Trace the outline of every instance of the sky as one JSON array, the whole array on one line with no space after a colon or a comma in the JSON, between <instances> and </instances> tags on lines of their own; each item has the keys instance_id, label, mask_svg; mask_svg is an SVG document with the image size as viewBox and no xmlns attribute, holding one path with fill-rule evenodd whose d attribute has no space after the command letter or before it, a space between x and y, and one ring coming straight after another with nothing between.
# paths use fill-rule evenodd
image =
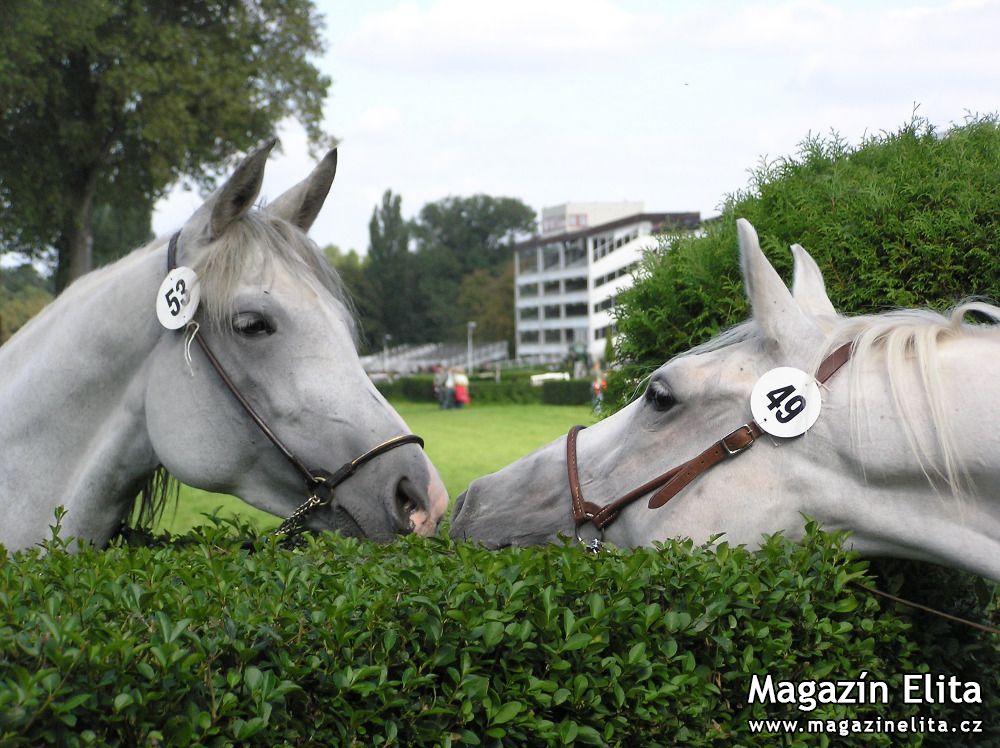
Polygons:
<instances>
[{"instance_id":1,"label":"sky","mask_svg":"<svg viewBox=\"0 0 1000 748\"><path fill-rule=\"evenodd\" d=\"M748 186L749 171L765 159L793 156L806 136L837 133L849 142L897 129L917 114L943 130L973 114L1000 111L1000 0L778 0L774 2L676 2L669 0L317 0L324 22L325 54L313 61L333 82L324 109L325 130L340 141L338 173L326 205L310 232L316 243L366 253L371 213L387 188L401 196L404 217L415 217L424 204L450 196L487 195L517 197L536 210L570 201L642 201L647 211L700 211L704 217L716 214L725 196ZM282 153L271 157L261 196L272 200L308 174L315 162L301 127L289 120L278 129ZM177 188L157 204L152 225L159 236L180 227L204 196Z\"/></svg>"}]
</instances>

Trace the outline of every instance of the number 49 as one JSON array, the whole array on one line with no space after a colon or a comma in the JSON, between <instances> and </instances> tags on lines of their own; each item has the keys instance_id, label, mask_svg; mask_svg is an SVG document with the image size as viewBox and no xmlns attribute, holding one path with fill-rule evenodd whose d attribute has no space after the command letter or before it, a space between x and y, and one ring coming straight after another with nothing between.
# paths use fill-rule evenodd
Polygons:
<instances>
[{"instance_id":1,"label":"number 49","mask_svg":"<svg viewBox=\"0 0 1000 748\"><path fill-rule=\"evenodd\" d=\"M782 424L787 423L801 413L805 407L805 399L800 395L792 395L795 391L794 386L788 385L767 392L768 404L768 409L775 411L775 418Z\"/></svg>"}]
</instances>

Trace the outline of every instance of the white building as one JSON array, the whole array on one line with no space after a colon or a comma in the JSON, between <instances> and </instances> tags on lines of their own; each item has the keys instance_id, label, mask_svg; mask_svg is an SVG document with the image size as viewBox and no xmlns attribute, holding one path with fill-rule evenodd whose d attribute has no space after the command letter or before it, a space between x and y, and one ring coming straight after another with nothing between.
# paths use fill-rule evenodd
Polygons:
<instances>
[{"instance_id":1,"label":"white building","mask_svg":"<svg viewBox=\"0 0 1000 748\"><path fill-rule=\"evenodd\" d=\"M653 233L669 227L694 230L700 224L700 214L696 212L668 213L644 213L642 203L569 203L542 210L542 235L514 246L515 272L516 357L545 361L563 360L572 349L582 343L593 359L603 358L606 336L614 334L610 310L619 291L632 284L632 272L642 257L643 251L658 246Z\"/></svg>"}]
</instances>

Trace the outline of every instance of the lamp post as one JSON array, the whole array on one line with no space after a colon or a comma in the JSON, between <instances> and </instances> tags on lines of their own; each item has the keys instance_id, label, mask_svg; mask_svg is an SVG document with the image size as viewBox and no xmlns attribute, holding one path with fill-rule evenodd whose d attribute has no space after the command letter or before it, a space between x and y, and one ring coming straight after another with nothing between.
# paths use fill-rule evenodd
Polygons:
<instances>
[{"instance_id":1,"label":"lamp post","mask_svg":"<svg viewBox=\"0 0 1000 748\"><path fill-rule=\"evenodd\" d=\"M388 375L388 347L389 343L392 339L392 335L387 333L383 335L383 371Z\"/></svg>"},{"instance_id":2,"label":"lamp post","mask_svg":"<svg viewBox=\"0 0 1000 748\"><path fill-rule=\"evenodd\" d=\"M477 324L475 321L467 321L467 373L471 376L473 368L473 333L476 328Z\"/></svg>"}]
</instances>

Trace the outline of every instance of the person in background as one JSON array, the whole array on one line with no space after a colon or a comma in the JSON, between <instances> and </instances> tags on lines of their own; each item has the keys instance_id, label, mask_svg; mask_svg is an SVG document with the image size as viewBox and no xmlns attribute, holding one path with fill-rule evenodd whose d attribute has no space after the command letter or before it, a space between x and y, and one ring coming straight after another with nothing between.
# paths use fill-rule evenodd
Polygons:
<instances>
[{"instance_id":1,"label":"person in background","mask_svg":"<svg viewBox=\"0 0 1000 748\"><path fill-rule=\"evenodd\" d=\"M441 408L446 408L446 374L444 368L440 365L434 365L434 380L433 384L434 392L434 396Z\"/></svg>"},{"instance_id":2,"label":"person in background","mask_svg":"<svg viewBox=\"0 0 1000 748\"><path fill-rule=\"evenodd\" d=\"M457 369L454 376L454 399L456 407L462 407L470 403L471 399L469 387L469 380L463 369Z\"/></svg>"},{"instance_id":3,"label":"person in background","mask_svg":"<svg viewBox=\"0 0 1000 748\"><path fill-rule=\"evenodd\" d=\"M592 408L595 413L600 413L602 408L604 391L606 390L607 384L606 378L601 371L599 365L595 363L593 369L592 392L593 397L592 402Z\"/></svg>"},{"instance_id":4,"label":"person in background","mask_svg":"<svg viewBox=\"0 0 1000 748\"><path fill-rule=\"evenodd\" d=\"M448 409L455 407L455 394L456 390L455 371L453 368L448 368L444 384L444 399L442 407Z\"/></svg>"}]
</instances>

